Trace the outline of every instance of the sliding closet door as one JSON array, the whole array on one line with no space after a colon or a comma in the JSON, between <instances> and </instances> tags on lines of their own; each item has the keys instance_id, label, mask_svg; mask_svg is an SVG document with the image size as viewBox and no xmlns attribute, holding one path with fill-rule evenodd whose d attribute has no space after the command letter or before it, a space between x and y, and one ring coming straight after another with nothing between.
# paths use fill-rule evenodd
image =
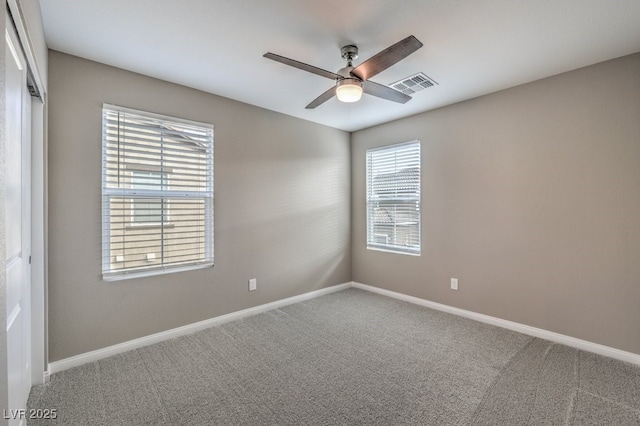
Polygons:
<instances>
[{"instance_id":1,"label":"sliding closet door","mask_svg":"<svg viewBox=\"0 0 640 426\"><path fill-rule=\"evenodd\" d=\"M26 62L11 20L7 20L5 39L6 47L6 118L6 144L5 148L6 168L6 240L7 320L7 354L9 410L5 414L9 419L9 424L19 424L25 415L18 410L25 409L31 383L30 364L31 355L30 264L31 196L30 192L31 180L30 101L27 86Z\"/></svg>"}]
</instances>

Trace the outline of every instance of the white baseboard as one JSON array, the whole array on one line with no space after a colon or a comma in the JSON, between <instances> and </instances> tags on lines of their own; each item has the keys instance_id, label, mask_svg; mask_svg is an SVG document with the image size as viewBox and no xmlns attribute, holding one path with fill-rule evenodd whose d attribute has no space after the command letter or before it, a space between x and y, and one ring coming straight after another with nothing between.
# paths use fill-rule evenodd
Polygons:
<instances>
[{"instance_id":1,"label":"white baseboard","mask_svg":"<svg viewBox=\"0 0 640 426\"><path fill-rule=\"evenodd\" d=\"M146 336L111 346L81 354L50 363L45 374L45 382L48 381L50 375L75 367L156 343L189 334L221 324L261 313L331 293L351 288L352 282L342 284L336 285L250 308L191 324Z\"/></svg>"},{"instance_id":2,"label":"white baseboard","mask_svg":"<svg viewBox=\"0 0 640 426\"><path fill-rule=\"evenodd\" d=\"M422 306L464 317L474 320L569 346L615 359L635 364L640 366L640 355L538 328L446 305L384 289L354 282L348 282L250 308L180 327L125 342L49 363L48 370L44 372L44 383L48 382L51 375L61 371L163 341L189 334L221 324L261 313L331 293L340 291L353 287Z\"/></svg>"},{"instance_id":3,"label":"white baseboard","mask_svg":"<svg viewBox=\"0 0 640 426\"><path fill-rule=\"evenodd\" d=\"M540 338L611 358L635 364L640 366L640 355L557 333L511 321L506 320L446 305L388 290L359 283L353 282L352 287L368 291L437 310L468 318L474 320Z\"/></svg>"}]
</instances>

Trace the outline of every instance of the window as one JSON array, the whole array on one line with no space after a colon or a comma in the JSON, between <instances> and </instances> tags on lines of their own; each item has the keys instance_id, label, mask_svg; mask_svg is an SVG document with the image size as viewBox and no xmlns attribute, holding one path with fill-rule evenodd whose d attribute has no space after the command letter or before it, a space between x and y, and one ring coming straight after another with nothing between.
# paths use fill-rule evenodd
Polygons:
<instances>
[{"instance_id":1,"label":"window","mask_svg":"<svg viewBox=\"0 0 640 426\"><path fill-rule=\"evenodd\" d=\"M209 266L213 266L213 126L105 104L103 108L102 217L102 279L109 280L150 275Z\"/></svg>"},{"instance_id":2,"label":"window","mask_svg":"<svg viewBox=\"0 0 640 426\"><path fill-rule=\"evenodd\" d=\"M366 151L367 219L367 248L376 249L408 254L420 254L420 171L421 165L419 140L411 142L370 149Z\"/></svg>"},{"instance_id":3,"label":"window","mask_svg":"<svg viewBox=\"0 0 640 426\"><path fill-rule=\"evenodd\" d=\"M135 224L160 224L163 220L167 220L163 217L162 200L157 198L153 199L147 199L133 198L131 207L132 209L131 222ZM162 178L162 174L155 172L146 172L132 171L131 176L131 189L155 189L158 182L163 188ZM165 216L168 209L165 209Z\"/></svg>"}]
</instances>

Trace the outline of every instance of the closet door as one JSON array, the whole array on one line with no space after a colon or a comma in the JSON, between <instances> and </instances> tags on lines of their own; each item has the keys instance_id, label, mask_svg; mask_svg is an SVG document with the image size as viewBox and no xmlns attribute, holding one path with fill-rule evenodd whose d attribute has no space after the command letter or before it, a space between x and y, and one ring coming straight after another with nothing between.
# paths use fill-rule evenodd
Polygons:
<instances>
[{"instance_id":1,"label":"closet door","mask_svg":"<svg viewBox=\"0 0 640 426\"><path fill-rule=\"evenodd\" d=\"M26 62L11 20L7 19L5 39L6 47L6 96L5 103L6 143L5 147L6 171L5 183L6 193L6 250L7 310L7 354L9 410L5 413L9 420L9 424L19 424L25 422L24 412L18 411L25 408L30 389L31 378L30 365L31 353L30 294L30 240L31 220L30 195L31 179L30 102L27 86Z\"/></svg>"}]
</instances>

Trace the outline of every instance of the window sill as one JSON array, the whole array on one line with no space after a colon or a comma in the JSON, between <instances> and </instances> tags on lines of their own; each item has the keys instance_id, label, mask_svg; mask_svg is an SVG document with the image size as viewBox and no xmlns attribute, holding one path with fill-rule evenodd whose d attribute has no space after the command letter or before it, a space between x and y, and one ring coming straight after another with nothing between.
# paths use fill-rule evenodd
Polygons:
<instances>
[{"instance_id":1,"label":"window sill","mask_svg":"<svg viewBox=\"0 0 640 426\"><path fill-rule=\"evenodd\" d=\"M368 251L369 250L383 252L398 254L414 256L421 256L421 252L420 249L406 250L397 249L386 247L384 247L369 245L366 247Z\"/></svg>"},{"instance_id":2,"label":"window sill","mask_svg":"<svg viewBox=\"0 0 640 426\"><path fill-rule=\"evenodd\" d=\"M102 281L117 281L161 275L201 269L214 267L214 262L207 262L198 264L185 266L167 266L144 270L124 272L120 272L102 273Z\"/></svg>"}]
</instances>

